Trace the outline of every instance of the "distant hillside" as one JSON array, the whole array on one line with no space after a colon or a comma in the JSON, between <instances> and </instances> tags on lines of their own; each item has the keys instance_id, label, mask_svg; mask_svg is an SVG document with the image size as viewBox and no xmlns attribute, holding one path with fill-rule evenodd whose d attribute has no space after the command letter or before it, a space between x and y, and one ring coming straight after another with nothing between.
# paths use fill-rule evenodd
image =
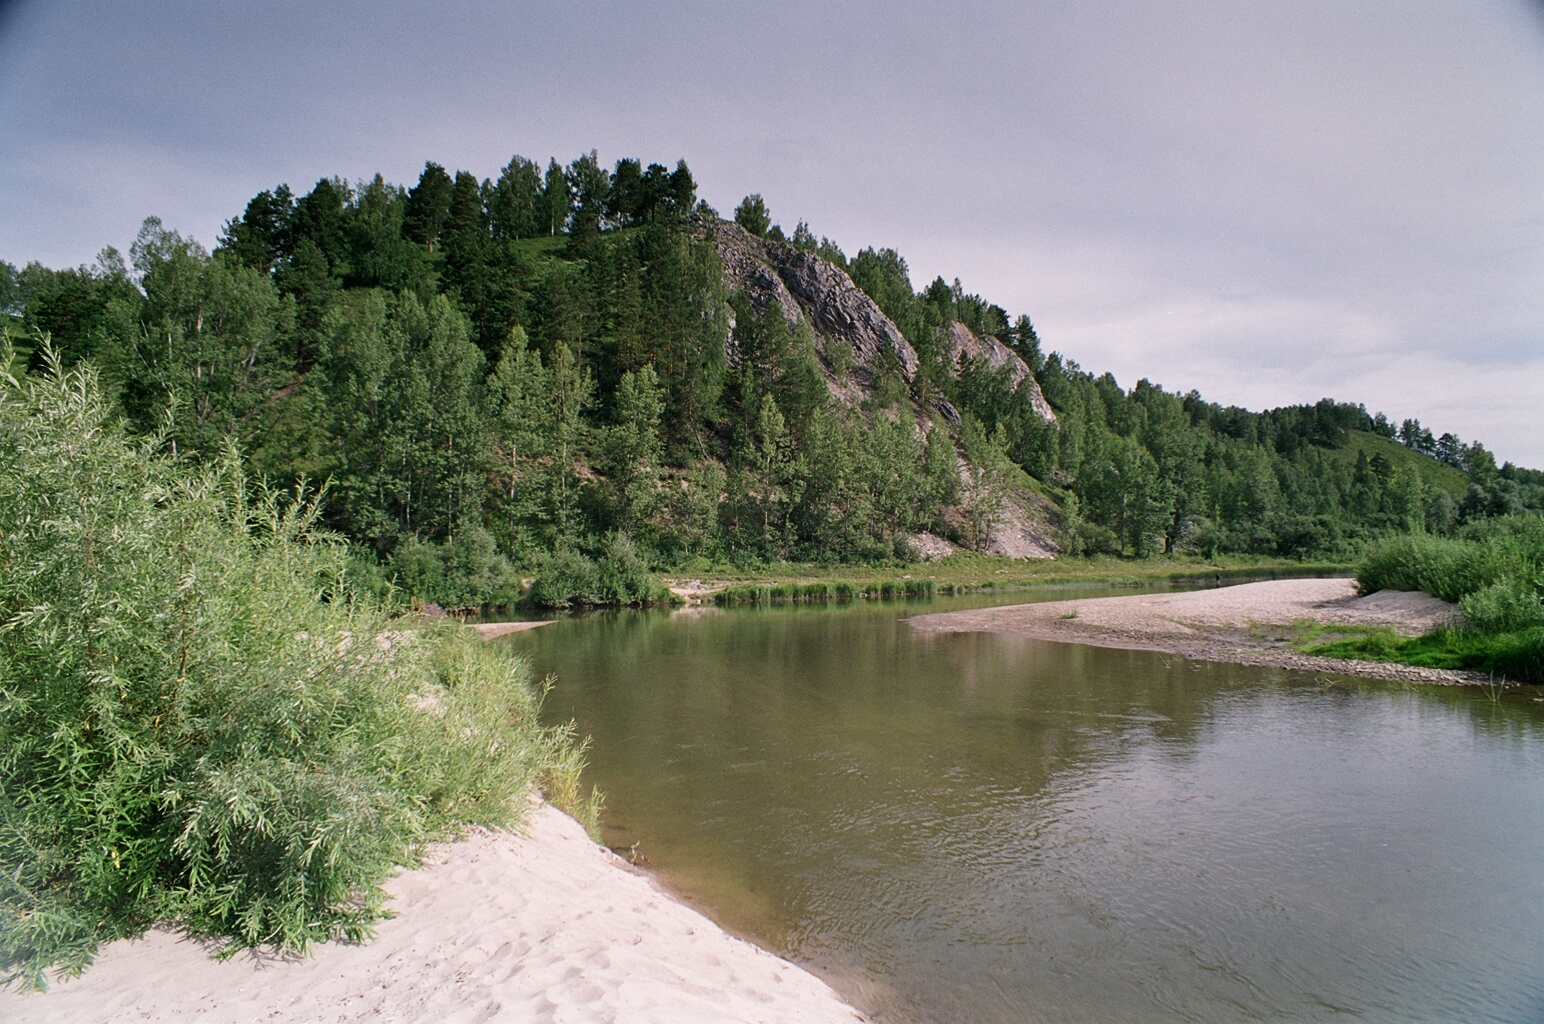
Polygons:
<instances>
[{"instance_id":1,"label":"distant hillside","mask_svg":"<svg viewBox=\"0 0 1544 1024\"><path fill-rule=\"evenodd\" d=\"M1033 322L939 277L919 290L895 250L866 248L851 256L801 222L786 234L755 195L725 219L699 201L690 169L624 160L607 169L593 153L564 165L514 158L494 180L429 164L414 186L326 178L298 197L285 185L259 193L227 224L213 253L150 218L125 257L108 248L91 268L0 267L0 305L30 373L45 369L32 340L46 333L64 364L86 359L99 366L131 431L159 431L182 457L208 457L234 437L254 471L279 486L327 479L326 520L355 545L360 575L451 607L507 600L535 572L544 594L613 602L646 592L643 570L779 560L895 562L962 547L1025 558L1082 553L1239 552L1299 558L1349 557L1372 537L1414 529L1451 533L1468 521L1544 505L1544 477L1496 462L1479 446L1334 400L1254 412L1084 369L1063 354L1044 351Z\"/></svg>"},{"instance_id":2,"label":"distant hillside","mask_svg":"<svg viewBox=\"0 0 1544 1024\"><path fill-rule=\"evenodd\" d=\"M1345 445L1334 450L1354 466L1363 452L1372 466L1376 466L1378 457L1385 459L1392 470L1402 472L1419 472L1426 484L1444 489L1458 502L1466 496L1470 483L1469 478L1462 470L1444 463L1434 457L1411 449L1391 438L1361 430L1354 430L1347 433Z\"/></svg>"}]
</instances>

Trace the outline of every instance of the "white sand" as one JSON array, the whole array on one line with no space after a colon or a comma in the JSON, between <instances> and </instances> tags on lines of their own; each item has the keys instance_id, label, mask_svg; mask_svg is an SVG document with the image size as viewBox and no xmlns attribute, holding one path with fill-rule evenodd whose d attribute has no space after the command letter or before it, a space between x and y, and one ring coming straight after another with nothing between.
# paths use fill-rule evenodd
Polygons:
<instances>
[{"instance_id":1,"label":"white sand","mask_svg":"<svg viewBox=\"0 0 1544 1024\"><path fill-rule=\"evenodd\" d=\"M1269 581L1188 592L1046 602L915 616L906 621L921 633L990 632L1105 647L1164 651L1194 659L1274 666L1385 679L1447 684L1484 682L1476 673L1302 655L1293 650L1285 637L1294 623L1307 620L1323 623L1388 627L1411 637L1460 620L1457 607L1422 593L1383 591L1359 598L1352 579L1298 579Z\"/></svg>"},{"instance_id":2,"label":"white sand","mask_svg":"<svg viewBox=\"0 0 1544 1024\"><path fill-rule=\"evenodd\" d=\"M517 621L470 624L470 628L476 632L484 639L492 639L549 625L560 620L541 620L539 621Z\"/></svg>"},{"instance_id":3,"label":"white sand","mask_svg":"<svg viewBox=\"0 0 1544 1024\"><path fill-rule=\"evenodd\" d=\"M814 1024L863 1020L815 976L745 941L729 936L704 916L664 894L649 880L591 841L576 822L546 805L531 814L527 835L477 833L464 842L438 847L423 869L403 873L388 884L396 917L380 924L377 937L366 945L325 944L306 960L281 960L244 955L222 964L209 959L207 947L165 930L110 945L79 980L60 982L45 994L0 992L0 1019L14 1024L113 1021L286 1022L355 1021L427 1022L780 1022Z\"/></svg>"}]
</instances>

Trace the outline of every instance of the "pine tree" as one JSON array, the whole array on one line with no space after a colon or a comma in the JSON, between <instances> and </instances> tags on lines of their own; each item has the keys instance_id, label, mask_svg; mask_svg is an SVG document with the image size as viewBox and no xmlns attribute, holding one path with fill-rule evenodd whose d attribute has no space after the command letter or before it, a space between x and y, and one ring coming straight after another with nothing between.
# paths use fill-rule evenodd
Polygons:
<instances>
[{"instance_id":1,"label":"pine tree","mask_svg":"<svg viewBox=\"0 0 1544 1024\"><path fill-rule=\"evenodd\" d=\"M539 203L539 227L542 232L551 235L556 235L566 230L571 212L572 197L567 179L561 167L553 157L549 162L545 175Z\"/></svg>"},{"instance_id":2,"label":"pine tree","mask_svg":"<svg viewBox=\"0 0 1544 1024\"><path fill-rule=\"evenodd\" d=\"M542 196L542 182L540 170L536 163L516 154L502 170L489 203L492 236L497 240L526 238L539 233L547 233L549 226L541 208Z\"/></svg>"},{"instance_id":3,"label":"pine tree","mask_svg":"<svg viewBox=\"0 0 1544 1024\"><path fill-rule=\"evenodd\" d=\"M433 251L452 201L453 183L445 168L431 161L427 162L417 185L409 191L403 226L403 236Z\"/></svg>"}]
</instances>

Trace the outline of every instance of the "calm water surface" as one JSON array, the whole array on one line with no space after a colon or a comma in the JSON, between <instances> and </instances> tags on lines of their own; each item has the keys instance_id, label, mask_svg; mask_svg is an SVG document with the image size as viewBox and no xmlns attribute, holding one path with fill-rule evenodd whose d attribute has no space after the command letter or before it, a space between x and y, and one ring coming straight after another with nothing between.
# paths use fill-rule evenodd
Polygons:
<instances>
[{"instance_id":1,"label":"calm water surface","mask_svg":"<svg viewBox=\"0 0 1544 1024\"><path fill-rule=\"evenodd\" d=\"M575 619L511 638L510 646L559 679L545 713L593 738L588 777L606 793L605 841L638 851L665 882L728 927L810 966L884 1022L1359 1020L1544 1021L1544 704L1538 691L1503 696L1366 682L980 634L917 636L901 621L910 614L991 603L978 598L826 608L611 614Z\"/></svg>"}]
</instances>

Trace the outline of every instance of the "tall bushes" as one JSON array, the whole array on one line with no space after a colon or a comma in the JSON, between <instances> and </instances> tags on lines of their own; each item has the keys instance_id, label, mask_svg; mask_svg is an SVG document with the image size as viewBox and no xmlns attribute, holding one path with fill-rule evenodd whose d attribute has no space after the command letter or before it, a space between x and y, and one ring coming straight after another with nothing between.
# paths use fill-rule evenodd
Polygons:
<instances>
[{"instance_id":1,"label":"tall bushes","mask_svg":"<svg viewBox=\"0 0 1544 1024\"><path fill-rule=\"evenodd\" d=\"M1510 516L1474 524L1455 539L1422 534L1395 536L1372 547L1357 569L1358 586L1363 594L1382 589L1422 591L1454 603L1507 579L1536 591L1544 586L1544 516Z\"/></svg>"},{"instance_id":2,"label":"tall bushes","mask_svg":"<svg viewBox=\"0 0 1544 1024\"><path fill-rule=\"evenodd\" d=\"M1544 516L1512 515L1470 524L1457 539L1418 534L1391 538L1373 546L1357 570L1358 589L1365 594L1382 589L1422 591L1461 605L1465 626L1462 636L1450 632L1441 646L1456 664L1533 682L1544 682Z\"/></svg>"},{"instance_id":3,"label":"tall bushes","mask_svg":"<svg viewBox=\"0 0 1544 1024\"><path fill-rule=\"evenodd\" d=\"M351 586L346 548L318 529L315 501L252 489L233 452L200 468L160 454L157 437L129 440L113 423L88 364L64 373L56 363L26 386L0 378L0 978L41 983L49 966L76 972L90 961L97 944L169 918L235 945L275 944L294 951L328 937L365 935L381 907L380 881L427 839L449 835L460 822L505 823L518 811L515 797L545 778L556 791L576 792L577 756L565 733L541 730L527 666L466 640L459 629L399 634Z\"/></svg>"}]
</instances>

